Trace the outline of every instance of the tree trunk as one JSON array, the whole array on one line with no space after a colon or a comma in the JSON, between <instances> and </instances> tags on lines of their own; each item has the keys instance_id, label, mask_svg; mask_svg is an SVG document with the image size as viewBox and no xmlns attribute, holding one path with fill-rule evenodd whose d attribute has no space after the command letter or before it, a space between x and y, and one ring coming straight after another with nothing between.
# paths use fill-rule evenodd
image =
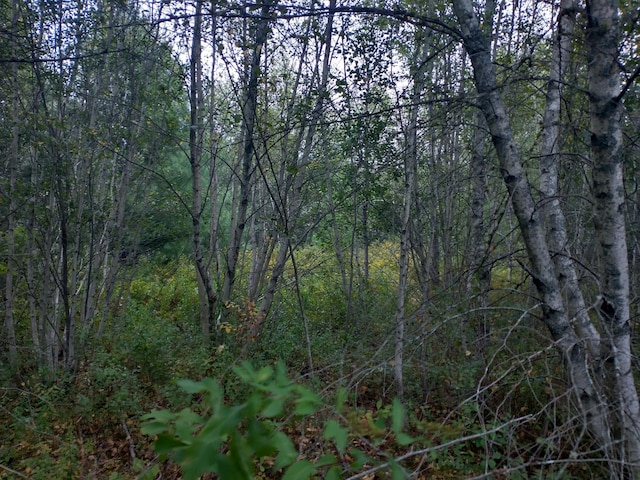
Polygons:
<instances>
[{"instance_id":1,"label":"tree trunk","mask_svg":"<svg viewBox=\"0 0 640 480\"><path fill-rule=\"evenodd\" d=\"M560 157L560 117L562 85L564 81L564 73L570 65L571 42L575 21L575 9L574 0L563 0L558 17L557 31L554 39L549 81L547 86L546 105L543 120L541 155L540 163L541 167L540 188L543 211L547 227L547 237L561 289L565 292L569 314L573 319L577 334L586 341L587 348L591 359L599 359L600 351L600 335L589 318L586 304L578 283L578 277L571 258L565 218L558 195L558 176Z\"/></svg>"},{"instance_id":2,"label":"tree trunk","mask_svg":"<svg viewBox=\"0 0 640 480\"><path fill-rule=\"evenodd\" d=\"M255 32L254 46L247 74L247 83L244 89L242 109L243 120L242 125L242 148L240 154L240 165L241 171L238 176L240 182L239 195L237 207L233 213L234 217L230 235L230 242L227 254L225 275L222 295L224 303L231 300L236 277L236 269L246 223L246 219L249 201L250 185L254 170L253 160L255 155L254 133L256 117L258 90L258 82L261 70L260 63L263 48L266 43L269 29L271 0L264 3L261 9L261 14Z\"/></svg>"},{"instance_id":3,"label":"tree trunk","mask_svg":"<svg viewBox=\"0 0 640 480\"><path fill-rule=\"evenodd\" d=\"M5 314L4 323L9 363L13 366L17 365L18 359L14 315L14 277L16 268L15 253L16 202L15 197L19 151L19 118L18 109L19 103L18 92L18 63L11 62L11 79L13 86L13 91L11 107L12 113L11 138L11 149L8 158L9 183L8 188L9 206L6 235L6 264L4 302L4 308ZM12 50L13 57L17 59L17 48L19 9L18 2L14 1L12 5L12 16L11 29L13 41Z\"/></svg>"},{"instance_id":4,"label":"tree trunk","mask_svg":"<svg viewBox=\"0 0 640 480\"><path fill-rule=\"evenodd\" d=\"M403 207L400 242L399 277L396 307L395 326L394 376L397 396L402 401L404 397L403 370L403 359L405 336L405 302L407 291L408 277L410 260L412 223L412 212L416 204L415 195L418 158L417 140L418 128L418 114L424 88L430 50L429 35L422 29L415 34L415 50L411 68L413 80L413 90L411 95L404 161L404 170L405 180L404 184Z\"/></svg>"},{"instance_id":5,"label":"tree trunk","mask_svg":"<svg viewBox=\"0 0 640 480\"><path fill-rule=\"evenodd\" d=\"M613 408L623 446L619 456L622 474L636 477L640 471L640 408L633 375L632 356L630 342L629 279L625 219L625 199L622 149L620 68L618 63L619 33L618 2L614 0L592 0L587 2L588 91L590 103L591 158L593 165L593 190L595 209L594 223L600 261L600 274L601 296L597 309L604 328L603 352L608 381L609 405Z\"/></svg>"},{"instance_id":6,"label":"tree trunk","mask_svg":"<svg viewBox=\"0 0 640 480\"><path fill-rule=\"evenodd\" d=\"M192 203L191 207L192 227L192 238L194 250L194 258L197 278L200 303L200 322L202 334L208 339L216 308L217 298L213 288L211 277L204 255L201 234L201 223L203 211L202 186L202 163L204 128L202 111L203 107L202 68L201 52L202 44L202 16L203 0L197 0L196 5L190 64L190 111L189 156L192 178Z\"/></svg>"},{"instance_id":7,"label":"tree trunk","mask_svg":"<svg viewBox=\"0 0 640 480\"><path fill-rule=\"evenodd\" d=\"M468 264L470 269L467 279L467 293L472 300L472 307L480 310L472 315L473 330L475 331L476 341L473 350L475 359L484 361L486 356L490 333L489 316L486 309L489 302L489 292L491 280L491 270L488 264L488 249L486 243L485 209L488 185L487 160L487 129L482 112L476 108L474 112L474 125L471 158L472 184L471 216L470 223L470 243ZM483 22L485 35L491 37L493 33L493 19L496 8L495 0L491 0L486 3Z\"/></svg>"},{"instance_id":8,"label":"tree trunk","mask_svg":"<svg viewBox=\"0 0 640 480\"><path fill-rule=\"evenodd\" d=\"M333 22L334 14L329 13L323 38L324 52L319 83L317 87L318 92L308 125L305 133L305 122L303 122L295 142L293 152L283 152L283 158L293 157L295 161L294 168L284 169L286 173L284 191L279 193L279 199L273 198L280 206L281 221L284 227L278 245L277 257L260 307L254 335L256 335L264 322L272 304L277 284L284 270L287 258L292 257L295 246L291 243L292 236L296 233L298 220L302 205L302 191L306 170L311 158L313 141L314 141L317 125L321 117L329 78ZM330 10L335 6L336 0L330 0ZM292 111L294 106L293 97L288 110ZM309 368L313 371L311 358L309 356ZM301 151L304 136L304 146Z\"/></svg>"},{"instance_id":9,"label":"tree trunk","mask_svg":"<svg viewBox=\"0 0 640 480\"><path fill-rule=\"evenodd\" d=\"M480 107L484 113L500 163L501 174L509 192L512 206L524 241L530 264L532 279L541 297L543 319L563 357L569 378L591 432L602 447L610 446L610 436L606 420L605 409L595 389L587 365L585 348L580 338L575 334L566 310L547 243L544 224L532 196L530 186L524 174L517 147L515 143L508 116L497 86L495 68L492 63L488 42L482 31L470 0L454 0L454 10L459 23L465 48L472 62L476 87L478 91Z\"/></svg>"}]
</instances>

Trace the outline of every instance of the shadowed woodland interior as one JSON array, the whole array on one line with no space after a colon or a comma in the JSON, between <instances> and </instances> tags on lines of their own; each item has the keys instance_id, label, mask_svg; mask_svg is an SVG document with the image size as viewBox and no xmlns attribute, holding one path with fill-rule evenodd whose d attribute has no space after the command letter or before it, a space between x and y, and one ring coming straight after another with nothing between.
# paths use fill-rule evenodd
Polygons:
<instances>
[{"instance_id":1,"label":"shadowed woodland interior","mask_svg":"<svg viewBox=\"0 0 640 480\"><path fill-rule=\"evenodd\" d=\"M331 479L638 478L640 471L640 406L636 387L640 272L640 95L639 14L636 0L476 1L306 1L100 0L43 2L0 0L0 267L3 298L0 343L0 479Z\"/></svg>"}]
</instances>

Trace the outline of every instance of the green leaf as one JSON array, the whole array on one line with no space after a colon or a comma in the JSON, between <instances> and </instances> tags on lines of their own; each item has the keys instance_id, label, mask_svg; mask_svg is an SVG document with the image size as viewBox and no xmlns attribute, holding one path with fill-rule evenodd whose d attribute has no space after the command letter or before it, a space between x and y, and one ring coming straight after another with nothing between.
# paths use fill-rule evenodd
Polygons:
<instances>
[{"instance_id":1,"label":"green leaf","mask_svg":"<svg viewBox=\"0 0 640 480\"><path fill-rule=\"evenodd\" d=\"M272 430L266 427L263 423L254 419L249 422L247 430L247 441L249 445L254 452L256 457L260 458L273 455L277 449L274 444Z\"/></svg>"},{"instance_id":2,"label":"green leaf","mask_svg":"<svg viewBox=\"0 0 640 480\"><path fill-rule=\"evenodd\" d=\"M142 420L152 420L163 421L168 423L174 419L174 413L168 410L164 409L162 410L154 410L150 413L142 416Z\"/></svg>"},{"instance_id":3,"label":"green leaf","mask_svg":"<svg viewBox=\"0 0 640 480\"><path fill-rule=\"evenodd\" d=\"M315 413L318 407L321 403L320 398L314 393L308 390L304 389L301 393L301 397L296 402L295 414L301 416L309 415Z\"/></svg>"},{"instance_id":4,"label":"green leaf","mask_svg":"<svg viewBox=\"0 0 640 480\"><path fill-rule=\"evenodd\" d=\"M345 452L348 439L348 433L346 429L341 426L337 421L331 419L326 423L323 435L323 437L328 440L333 440L336 447L341 454Z\"/></svg>"},{"instance_id":5,"label":"green leaf","mask_svg":"<svg viewBox=\"0 0 640 480\"><path fill-rule=\"evenodd\" d=\"M402 430L404 425L405 411L404 407L398 398L394 398L392 406L392 430L397 436Z\"/></svg>"},{"instance_id":6,"label":"green leaf","mask_svg":"<svg viewBox=\"0 0 640 480\"><path fill-rule=\"evenodd\" d=\"M270 366L266 366L262 368L255 374L255 381L259 383L264 383L271 379L273 376L274 371L272 367Z\"/></svg>"},{"instance_id":7,"label":"green leaf","mask_svg":"<svg viewBox=\"0 0 640 480\"><path fill-rule=\"evenodd\" d=\"M393 459L390 463L392 474L392 479L395 480L405 480L408 478L401 466L394 460Z\"/></svg>"},{"instance_id":8,"label":"green leaf","mask_svg":"<svg viewBox=\"0 0 640 480\"><path fill-rule=\"evenodd\" d=\"M229 456L236 467L235 467L238 473L235 478L240 479L252 480L254 475L253 452L244 436L239 431L235 431L231 436L229 444Z\"/></svg>"},{"instance_id":9,"label":"green leaf","mask_svg":"<svg viewBox=\"0 0 640 480\"><path fill-rule=\"evenodd\" d=\"M193 424L188 423L181 421L177 421L175 427L174 431L176 438L185 439L185 440L194 436L194 428Z\"/></svg>"},{"instance_id":10,"label":"green leaf","mask_svg":"<svg viewBox=\"0 0 640 480\"><path fill-rule=\"evenodd\" d=\"M154 450L160 454L163 454L172 452L175 450L183 448L189 444L182 440L180 440L171 435L165 434L160 434L154 444Z\"/></svg>"},{"instance_id":11,"label":"green leaf","mask_svg":"<svg viewBox=\"0 0 640 480\"><path fill-rule=\"evenodd\" d=\"M185 379L181 379L176 382L179 387L186 392L190 394L196 394L201 393L206 391L206 387L204 386L202 382L196 382L191 380Z\"/></svg>"},{"instance_id":12,"label":"green leaf","mask_svg":"<svg viewBox=\"0 0 640 480\"><path fill-rule=\"evenodd\" d=\"M232 471L234 475L220 478L230 479L236 478L234 469L229 458L225 454L216 453L212 455L211 451L204 451L200 445L200 448L193 449L185 459L180 462L185 480L198 480L204 473L213 472L219 472L223 470Z\"/></svg>"},{"instance_id":13,"label":"green leaf","mask_svg":"<svg viewBox=\"0 0 640 480\"><path fill-rule=\"evenodd\" d=\"M330 468L326 474L324 478L324 480L341 480L342 478L342 474L341 476L342 471L340 467L336 466Z\"/></svg>"},{"instance_id":14,"label":"green leaf","mask_svg":"<svg viewBox=\"0 0 640 480\"><path fill-rule=\"evenodd\" d=\"M411 444L415 442L417 439L405 433L401 432L400 432L396 434L396 437L398 445L402 446L406 446Z\"/></svg>"},{"instance_id":15,"label":"green leaf","mask_svg":"<svg viewBox=\"0 0 640 480\"><path fill-rule=\"evenodd\" d=\"M176 416L176 421L181 421L185 423L192 424L202 423L205 420L201 416L189 408L183 408Z\"/></svg>"},{"instance_id":16,"label":"green leaf","mask_svg":"<svg viewBox=\"0 0 640 480\"><path fill-rule=\"evenodd\" d=\"M289 437L282 432L276 432L273 437L273 443L279 452L274 463L274 468L278 470L292 464L297 458L297 451L293 443Z\"/></svg>"},{"instance_id":17,"label":"green leaf","mask_svg":"<svg viewBox=\"0 0 640 480\"><path fill-rule=\"evenodd\" d=\"M211 471L219 474L220 480L235 480L238 476L235 465L232 461L228 456L223 454L218 453L212 457L212 466Z\"/></svg>"},{"instance_id":18,"label":"green leaf","mask_svg":"<svg viewBox=\"0 0 640 480\"><path fill-rule=\"evenodd\" d=\"M372 461L371 457L370 457L360 450L358 449L351 449L350 452L354 459L350 464L353 469L358 470L362 469L364 465Z\"/></svg>"},{"instance_id":19,"label":"green leaf","mask_svg":"<svg viewBox=\"0 0 640 480\"><path fill-rule=\"evenodd\" d=\"M162 421L151 421L142 425L141 430L142 434L150 436L157 435L166 431L169 429L169 423Z\"/></svg>"},{"instance_id":20,"label":"green leaf","mask_svg":"<svg viewBox=\"0 0 640 480\"><path fill-rule=\"evenodd\" d=\"M324 454L319 460L315 462L316 467L322 467L331 465L335 464L339 461L338 460L336 456L332 454Z\"/></svg>"},{"instance_id":21,"label":"green leaf","mask_svg":"<svg viewBox=\"0 0 640 480\"><path fill-rule=\"evenodd\" d=\"M306 416L315 413L317 407L315 402L304 401L306 402L298 402L294 411L295 415L302 416Z\"/></svg>"},{"instance_id":22,"label":"green leaf","mask_svg":"<svg viewBox=\"0 0 640 480\"><path fill-rule=\"evenodd\" d=\"M316 473L317 469L312 463L306 460L302 460L291 465L287 470L281 480L300 480L309 479L312 475Z\"/></svg>"},{"instance_id":23,"label":"green leaf","mask_svg":"<svg viewBox=\"0 0 640 480\"><path fill-rule=\"evenodd\" d=\"M284 410L284 400L279 397L275 398L271 398L269 399L266 407L262 411L262 415L267 418L272 418L277 417L282 415Z\"/></svg>"}]
</instances>

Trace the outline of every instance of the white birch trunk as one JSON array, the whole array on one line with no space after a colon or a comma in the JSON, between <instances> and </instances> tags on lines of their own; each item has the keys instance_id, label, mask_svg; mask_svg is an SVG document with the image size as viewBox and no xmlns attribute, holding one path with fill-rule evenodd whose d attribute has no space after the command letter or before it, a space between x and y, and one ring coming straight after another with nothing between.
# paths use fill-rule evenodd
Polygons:
<instances>
[{"instance_id":1,"label":"white birch trunk","mask_svg":"<svg viewBox=\"0 0 640 480\"><path fill-rule=\"evenodd\" d=\"M620 68L618 63L619 33L618 2L614 0L592 0L587 3L588 88L590 103L591 158L593 165L593 190L595 209L594 222L600 260L600 274L601 296L598 310L604 329L605 368L610 371L611 382L609 403L614 409L624 447L620 453L622 476L637 476L640 469L640 407L633 375L629 302L629 279L625 219L625 200L622 149Z\"/></svg>"},{"instance_id":2,"label":"white birch trunk","mask_svg":"<svg viewBox=\"0 0 640 480\"><path fill-rule=\"evenodd\" d=\"M571 258L565 218L558 196L558 176L560 157L560 118L562 86L564 79L564 73L570 65L571 42L575 21L575 0L562 0L558 17L557 30L553 44L551 65L546 97L546 106L543 119L542 139L540 163L541 167L540 188L544 215L547 226L547 237L554 261L561 289L565 292L569 314L572 318L578 335L585 340L591 359L600 359L600 335L588 316L587 307L578 283L578 277Z\"/></svg>"},{"instance_id":3,"label":"white birch trunk","mask_svg":"<svg viewBox=\"0 0 640 480\"><path fill-rule=\"evenodd\" d=\"M399 276L396 307L395 326L394 376L397 396L402 401L404 397L404 385L403 381L405 330L406 326L405 317L405 301L407 289L410 258L412 219L412 214L415 204L415 195L418 155L417 146L418 116L419 108L424 88L426 72L429 64L428 59L430 52L428 36L424 31L420 30L415 35L415 49L412 68L413 72L413 89L411 97L404 163L405 182L404 186L403 209L400 242Z\"/></svg>"},{"instance_id":4,"label":"white birch trunk","mask_svg":"<svg viewBox=\"0 0 640 480\"><path fill-rule=\"evenodd\" d=\"M491 59L489 44L481 29L471 0L454 0L454 10L459 22L465 48L473 64L475 82L479 95L480 106L485 116L499 158L501 174L509 192L513 209L524 241L530 264L532 278L542 300L543 319L564 359L568 375L590 430L601 446L610 445L608 428L599 421L604 418L603 408L593 384L587 365L585 347L573 329L563 301L553 262L549 252L543 220L531 194L531 188L525 176L520 160L519 152L514 140L509 118L497 87L495 69Z\"/></svg>"}]
</instances>

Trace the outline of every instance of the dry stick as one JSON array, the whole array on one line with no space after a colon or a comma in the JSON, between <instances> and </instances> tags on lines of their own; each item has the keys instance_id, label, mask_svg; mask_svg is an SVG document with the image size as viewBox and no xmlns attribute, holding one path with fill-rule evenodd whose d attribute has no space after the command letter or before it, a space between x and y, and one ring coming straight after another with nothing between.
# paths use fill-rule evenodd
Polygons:
<instances>
[{"instance_id":1,"label":"dry stick","mask_svg":"<svg viewBox=\"0 0 640 480\"><path fill-rule=\"evenodd\" d=\"M0 464L0 468L1 468L8 472L18 476L21 478L29 480L33 480L32 477L30 477L19 472L4 465Z\"/></svg>"},{"instance_id":2,"label":"dry stick","mask_svg":"<svg viewBox=\"0 0 640 480\"><path fill-rule=\"evenodd\" d=\"M126 424L126 421L123 421L122 423L124 431L125 431L126 437L129 444L129 452L132 460L136 460L135 446L132 440L132 438L129 430Z\"/></svg>"}]
</instances>

